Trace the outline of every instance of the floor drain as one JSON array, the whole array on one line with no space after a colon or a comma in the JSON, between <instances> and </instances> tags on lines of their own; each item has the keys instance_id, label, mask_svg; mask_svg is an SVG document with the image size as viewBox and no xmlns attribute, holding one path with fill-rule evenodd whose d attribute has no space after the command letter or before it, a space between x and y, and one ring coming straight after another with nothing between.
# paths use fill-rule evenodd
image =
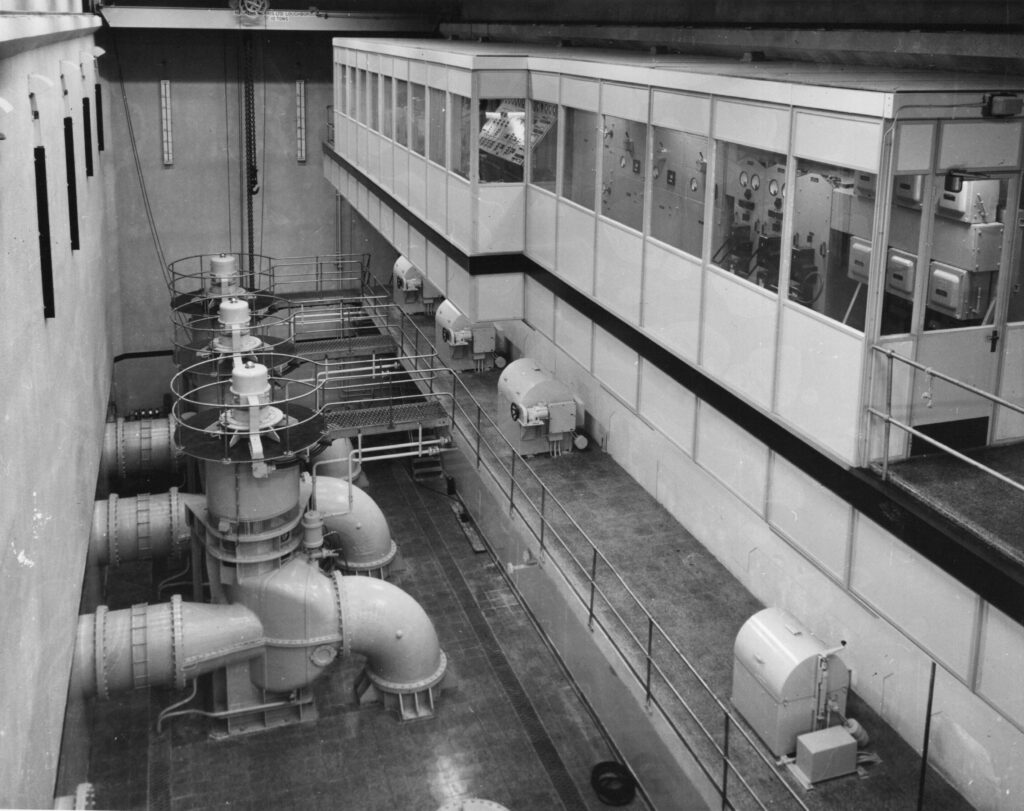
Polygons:
<instances>
[{"instance_id":1,"label":"floor drain","mask_svg":"<svg viewBox=\"0 0 1024 811\"><path fill-rule=\"evenodd\" d=\"M636 782L625 766L614 761L605 761L594 766L591 773L591 784L599 799L607 805L618 806L626 805L634 799L636 791Z\"/></svg>"}]
</instances>

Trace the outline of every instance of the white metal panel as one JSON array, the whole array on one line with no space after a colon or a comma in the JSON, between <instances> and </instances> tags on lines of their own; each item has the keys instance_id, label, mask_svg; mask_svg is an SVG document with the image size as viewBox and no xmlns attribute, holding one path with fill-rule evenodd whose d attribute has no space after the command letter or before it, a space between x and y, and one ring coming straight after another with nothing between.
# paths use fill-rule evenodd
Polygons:
<instances>
[{"instance_id":1,"label":"white metal panel","mask_svg":"<svg viewBox=\"0 0 1024 811\"><path fill-rule=\"evenodd\" d=\"M472 91L472 73L462 70L450 69L448 73L448 90L453 93L469 98Z\"/></svg>"},{"instance_id":2,"label":"white metal panel","mask_svg":"<svg viewBox=\"0 0 1024 811\"><path fill-rule=\"evenodd\" d=\"M426 263L424 267L424 275L431 284L443 292L447 283L447 255L432 242L427 241L426 246Z\"/></svg>"},{"instance_id":3,"label":"white metal panel","mask_svg":"<svg viewBox=\"0 0 1024 811\"><path fill-rule=\"evenodd\" d=\"M609 390L631 407L636 409L639 375L639 357L637 353L602 328L596 327L594 331L593 374Z\"/></svg>"},{"instance_id":4,"label":"white metal panel","mask_svg":"<svg viewBox=\"0 0 1024 811\"><path fill-rule=\"evenodd\" d=\"M536 72L529 73L529 91L531 99L554 103L558 103L559 99L559 78L557 74L552 74Z\"/></svg>"},{"instance_id":5,"label":"white metal panel","mask_svg":"<svg viewBox=\"0 0 1024 811\"><path fill-rule=\"evenodd\" d=\"M882 136L882 125L880 121L863 120L797 110L795 123L794 154L798 156L851 168L867 171L877 174L879 162Z\"/></svg>"},{"instance_id":6,"label":"white metal panel","mask_svg":"<svg viewBox=\"0 0 1024 811\"><path fill-rule=\"evenodd\" d=\"M776 412L818 444L827 448L847 462L855 465L861 401L860 381L864 346L863 335L853 334L837 323L816 317L804 308L788 305L783 307L777 377Z\"/></svg>"},{"instance_id":7,"label":"white metal panel","mask_svg":"<svg viewBox=\"0 0 1024 811\"><path fill-rule=\"evenodd\" d=\"M714 136L720 140L762 148L785 154L789 152L790 120L790 111L784 108L744 103L730 100L716 99L714 106Z\"/></svg>"},{"instance_id":8,"label":"white metal panel","mask_svg":"<svg viewBox=\"0 0 1024 811\"><path fill-rule=\"evenodd\" d=\"M701 401L698 409L696 437L696 458L699 464L713 475L738 497L746 503L758 514L762 514L767 484L768 450L766 446L706 403Z\"/></svg>"},{"instance_id":9,"label":"white metal panel","mask_svg":"<svg viewBox=\"0 0 1024 811\"><path fill-rule=\"evenodd\" d=\"M393 191L396 199L408 207L410 194L409 183L409 151L403 147L395 146L393 151L394 165L394 186Z\"/></svg>"},{"instance_id":10,"label":"white metal panel","mask_svg":"<svg viewBox=\"0 0 1024 811\"><path fill-rule=\"evenodd\" d=\"M427 163L426 159L412 152L409 156L409 185L408 206L413 212L422 217L425 215L427 205L426 182L426 171Z\"/></svg>"},{"instance_id":11,"label":"white metal panel","mask_svg":"<svg viewBox=\"0 0 1024 811\"><path fill-rule=\"evenodd\" d=\"M476 311L477 321L486 321L520 319L524 317L524 277L522 273L510 273L506 274L490 274L473 277L476 288L477 307Z\"/></svg>"},{"instance_id":12,"label":"white metal panel","mask_svg":"<svg viewBox=\"0 0 1024 811\"><path fill-rule=\"evenodd\" d=\"M395 211L394 216L394 237L392 243L398 252L404 255L408 256L409 250L409 237L410 229L407 220Z\"/></svg>"},{"instance_id":13,"label":"white metal panel","mask_svg":"<svg viewBox=\"0 0 1024 811\"><path fill-rule=\"evenodd\" d=\"M701 289L703 276L701 263L678 252L664 248L655 242L647 241L645 251L642 324L643 330L687 361L697 361L700 330Z\"/></svg>"},{"instance_id":14,"label":"white metal panel","mask_svg":"<svg viewBox=\"0 0 1024 811\"><path fill-rule=\"evenodd\" d=\"M380 231L383 238L393 245L394 243L394 212L386 203L382 201L381 206Z\"/></svg>"},{"instance_id":15,"label":"white metal panel","mask_svg":"<svg viewBox=\"0 0 1024 811\"><path fill-rule=\"evenodd\" d=\"M651 124L697 134L706 135L710 132L711 97L671 92L655 88L652 92Z\"/></svg>"},{"instance_id":16,"label":"white metal panel","mask_svg":"<svg viewBox=\"0 0 1024 811\"><path fill-rule=\"evenodd\" d=\"M596 217L593 212L584 210L572 204L560 200L558 206L558 216L557 264L554 271L558 276L578 289L588 294L593 292L595 221Z\"/></svg>"},{"instance_id":17,"label":"white metal panel","mask_svg":"<svg viewBox=\"0 0 1024 811\"><path fill-rule=\"evenodd\" d=\"M561 299L556 298L555 309L554 343L562 350L586 370L590 371L591 367L592 335L592 321Z\"/></svg>"},{"instance_id":18,"label":"white metal panel","mask_svg":"<svg viewBox=\"0 0 1024 811\"><path fill-rule=\"evenodd\" d=\"M973 633L979 608L979 598L961 583L862 515L856 523L850 585L854 592L962 679L969 675Z\"/></svg>"},{"instance_id":19,"label":"white metal panel","mask_svg":"<svg viewBox=\"0 0 1024 811\"><path fill-rule=\"evenodd\" d=\"M448 227L446 231L449 240L463 251L468 253L471 249L473 232L472 225L472 202L471 185L469 181L454 175L449 175L447 185Z\"/></svg>"},{"instance_id":20,"label":"white metal panel","mask_svg":"<svg viewBox=\"0 0 1024 811\"><path fill-rule=\"evenodd\" d=\"M693 454L693 434L696 417L696 396L647 360L641 363L641 376L639 414L689 455Z\"/></svg>"},{"instance_id":21,"label":"white metal panel","mask_svg":"<svg viewBox=\"0 0 1024 811\"><path fill-rule=\"evenodd\" d=\"M767 521L801 550L841 582L845 582L853 512L848 503L825 488L780 456L772 455L770 465Z\"/></svg>"},{"instance_id":22,"label":"white metal panel","mask_svg":"<svg viewBox=\"0 0 1024 811\"><path fill-rule=\"evenodd\" d=\"M381 175L380 167L381 165L381 159L380 155L381 141L380 136L371 131L367 131L367 160L366 173L372 179L379 182Z\"/></svg>"},{"instance_id":23,"label":"white metal panel","mask_svg":"<svg viewBox=\"0 0 1024 811\"><path fill-rule=\"evenodd\" d=\"M387 76L392 76L394 72L394 63L395 61L393 57L389 55L386 56L382 55L379 60L379 70L382 75Z\"/></svg>"},{"instance_id":24,"label":"white metal panel","mask_svg":"<svg viewBox=\"0 0 1024 811\"><path fill-rule=\"evenodd\" d=\"M955 167L962 167L984 169L1010 169L1020 166L1022 123L1019 119L1010 121L965 121L945 122L941 124L938 165L939 172Z\"/></svg>"},{"instance_id":25,"label":"white metal panel","mask_svg":"<svg viewBox=\"0 0 1024 811\"><path fill-rule=\"evenodd\" d=\"M426 180L426 194L430 204L426 206L426 221L442 233L447 233L447 189L448 171L428 161Z\"/></svg>"},{"instance_id":26,"label":"white metal panel","mask_svg":"<svg viewBox=\"0 0 1024 811\"><path fill-rule=\"evenodd\" d=\"M561 79L561 97L563 105L577 109L598 112L600 103L600 85L594 81L585 80L563 75Z\"/></svg>"},{"instance_id":27,"label":"white metal panel","mask_svg":"<svg viewBox=\"0 0 1024 811\"><path fill-rule=\"evenodd\" d=\"M421 269L426 268L427 258L427 241L425 235L418 229L410 224L409 231L409 243L408 250L405 254L412 264Z\"/></svg>"},{"instance_id":28,"label":"white metal panel","mask_svg":"<svg viewBox=\"0 0 1024 811\"><path fill-rule=\"evenodd\" d=\"M398 79L407 80L409 77L409 63L408 59L402 58L394 58L393 67L394 77Z\"/></svg>"},{"instance_id":29,"label":"white metal panel","mask_svg":"<svg viewBox=\"0 0 1024 811\"><path fill-rule=\"evenodd\" d=\"M555 297L553 293L532 278L527 277L525 281L525 309L524 318L529 325L551 340L554 335Z\"/></svg>"},{"instance_id":30,"label":"white metal panel","mask_svg":"<svg viewBox=\"0 0 1024 811\"><path fill-rule=\"evenodd\" d=\"M557 198L552 194L532 186L527 186L526 197L526 242L525 249L526 255L548 270L554 270L556 259L556 222Z\"/></svg>"},{"instance_id":31,"label":"white metal panel","mask_svg":"<svg viewBox=\"0 0 1024 811\"><path fill-rule=\"evenodd\" d=\"M478 184L476 204L477 208L475 252L488 253L523 252L525 243L525 184Z\"/></svg>"},{"instance_id":32,"label":"white metal panel","mask_svg":"<svg viewBox=\"0 0 1024 811\"><path fill-rule=\"evenodd\" d=\"M770 408L772 380L774 366L777 313L776 296L710 269L705 275L705 302L701 365L712 375L754 403L766 409Z\"/></svg>"},{"instance_id":33,"label":"white metal panel","mask_svg":"<svg viewBox=\"0 0 1024 811\"><path fill-rule=\"evenodd\" d=\"M466 270L453 261L447 261L447 272L448 278L445 290L446 297L450 300L472 320L475 320L475 316L472 312L473 284L472 278Z\"/></svg>"},{"instance_id":34,"label":"white metal panel","mask_svg":"<svg viewBox=\"0 0 1024 811\"><path fill-rule=\"evenodd\" d=\"M927 123L903 123L899 125L897 136L898 140L896 152L895 171L899 173L923 173L929 171L931 163L934 124Z\"/></svg>"},{"instance_id":35,"label":"white metal panel","mask_svg":"<svg viewBox=\"0 0 1024 811\"><path fill-rule=\"evenodd\" d=\"M368 161L367 132L365 127L354 122L352 123L355 128L356 146L355 151L346 157L351 158L354 156L353 164L359 169L365 173Z\"/></svg>"},{"instance_id":36,"label":"white metal panel","mask_svg":"<svg viewBox=\"0 0 1024 811\"><path fill-rule=\"evenodd\" d=\"M1024 628L994 607L988 606L982 630L978 689L981 695L1015 721L1019 727L1024 727L1024 692L1021 688L1021 675L1024 671Z\"/></svg>"},{"instance_id":37,"label":"white metal panel","mask_svg":"<svg viewBox=\"0 0 1024 811\"><path fill-rule=\"evenodd\" d=\"M409 81L419 84L426 84L427 76L427 66L424 62L417 60L413 60L408 63L408 77Z\"/></svg>"},{"instance_id":38,"label":"white metal panel","mask_svg":"<svg viewBox=\"0 0 1024 811\"><path fill-rule=\"evenodd\" d=\"M603 83L601 87L601 113L645 123L648 119L649 90L645 87L627 86L611 83Z\"/></svg>"},{"instance_id":39,"label":"white metal panel","mask_svg":"<svg viewBox=\"0 0 1024 811\"><path fill-rule=\"evenodd\" d=\"M356 209L364 218L367 216L368 208L368 202L369 192L368 188L360 183L357 185L356 204Z\"/></svg>"},{"instance_id":40,"label":"white metal panel","mask_svg":"<svg viewBox=\"0 0 1024 811\"><path fill-rule=\"evenodd\" d=\"M427 66L427 84L432 87L442 89L447 89L448 85L448 68L443 65L439 65L435 63L429 63Z\"/></svg>"},{"instance_id":41,"label":"white metal panel","mask_svg":"<svg viewBox=\"0 0 1024 811\"><path fill-rule=\"evenodd\" d=\"M597 249L595 275L595 297L608 309L623 317L630 324L639 327L642 285L643 240L640 234L604 220L599 220L597 226Z\"/></svg>"},{"instance_id":42,"label":"white metal panel","mask_svg":"<svg viewBox=\"0 0 1024 811\"><path fill-rule=\"evenodd\" d=\"M527 86L525 70L481 70L474 73L474 79L477 89L477 99L513 98L525 98Z\"/></svg>"},{"instance_id":43,"label":"white metal panel","mask_svg":"<svg viewBox=\"0 0 1024 811\"><path fill-rule=\"evenodd\" d=\"M376 230L380 231L380 211L381 207L380 198L372 192L368 192L367 222Z\"/></svg>"},{"instance_id":44,"label":"white metal panel","mask_svg":"<svg viewBox=\"0 0 1024 811\"><path fill-rule=\"evenodd\" d=\"M395 184L394 161L395 146L392 141L386 139L382 139L381 146L381 157L380 161L381 167L380 178L381 186L390 192L394 190Z\"/></svg>"}]
</instances>

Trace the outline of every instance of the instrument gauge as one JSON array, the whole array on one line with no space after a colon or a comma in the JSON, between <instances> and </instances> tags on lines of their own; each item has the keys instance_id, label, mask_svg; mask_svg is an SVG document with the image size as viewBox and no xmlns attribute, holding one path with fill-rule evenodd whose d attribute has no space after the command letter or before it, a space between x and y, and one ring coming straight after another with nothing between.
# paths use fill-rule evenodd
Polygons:
<instances>
[{"instance_id":1,"label":"instrument gauge","mask_svg":"<svg viewBox=\"0 0 1024 811\"><path fill-rule=\"evenodd\" d=\"M752 189L756 191L760 188L760 183L761 181L759 175L753 174L750 178L750 185Z\"/></svg>"}]
</instances>

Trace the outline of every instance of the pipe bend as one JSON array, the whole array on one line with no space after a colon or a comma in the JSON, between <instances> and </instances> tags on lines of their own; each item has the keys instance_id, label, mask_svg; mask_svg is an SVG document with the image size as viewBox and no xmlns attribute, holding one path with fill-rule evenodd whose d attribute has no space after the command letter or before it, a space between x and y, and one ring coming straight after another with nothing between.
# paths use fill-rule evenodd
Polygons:
<instances>
[{"instance_id":1,"label":"pipe bend","mask_svg":"<svg viewBox=\"0 0 1024 811\"><path fill-rule=\"evenodd\" d=\"M341 550L337 561L345 571L351 573L373 573L390 565L397 554L397 546L392 540L386 518L376 502L361 489L343 479L327 476L318 476L316 480L316 508L323 516L325 531L325 544L330 548Z\"/></svg>"},{"instance_id":2,"label":"pipe bend","mask_svg":"<svg viewBox=\"0 0 1024 811\"><path fill-rule=\"evenodd\" d=\"M402 589L386 581L362 577L334 575L340 599L345 653L354 652L367 657L367 670L375 683L396 689L424 689L439 683L444 675L446 660L440 646L434 626L422 607Z\"/></svg>"}]
</instances>

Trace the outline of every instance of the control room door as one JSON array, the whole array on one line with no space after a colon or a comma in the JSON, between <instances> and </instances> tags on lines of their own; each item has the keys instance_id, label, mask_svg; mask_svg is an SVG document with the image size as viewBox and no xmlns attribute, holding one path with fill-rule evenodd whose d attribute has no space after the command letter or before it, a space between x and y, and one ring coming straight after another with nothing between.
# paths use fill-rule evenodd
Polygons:
<instances>
[{"instance_id":1,"label":"control room door","mask_svg":"<svg viewBox=\"0 0 1024 811\"><path fill-rule=\"evenodd\" d=\"M923 213L931 212L930 222L925 225L922 255L915 268L924 277L915 284L913 330L916 334L916 362L991 394L997 391L999 361L1005 341L1006 306L1017 217L1018 177L964 169L932 177L929 204L922 205ZM988 444L994 407L991 401L918 371L914 377L910 423L943 443L960 449ZM914 451L930 450L917 440ZM887 267L887 280L896 271Z\"/></svg>"}]
</instances>

